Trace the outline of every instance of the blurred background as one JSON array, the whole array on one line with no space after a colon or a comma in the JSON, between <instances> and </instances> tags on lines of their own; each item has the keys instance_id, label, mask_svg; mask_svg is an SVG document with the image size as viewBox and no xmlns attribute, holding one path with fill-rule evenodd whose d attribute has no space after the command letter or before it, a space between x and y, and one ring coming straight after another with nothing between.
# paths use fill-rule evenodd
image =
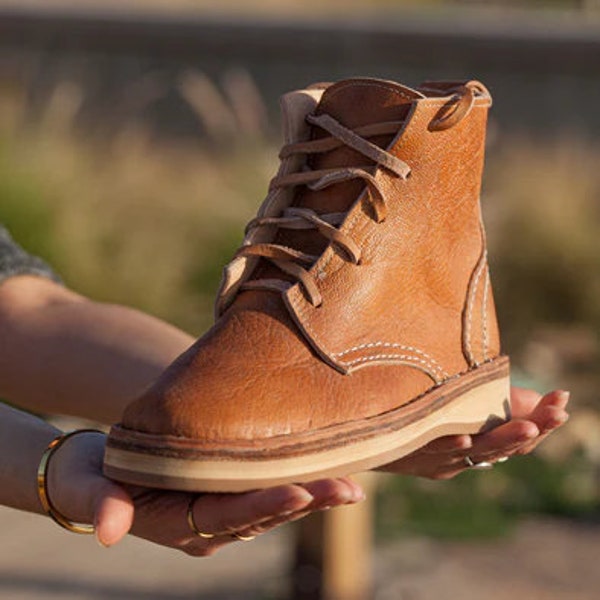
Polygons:
<instances>
[{"instance_id":1,"label":"blurred background","mask_svg":"<svg viewBox=\"0 0 600 600\"><path fill-rule=\"evenodd\" d=\"M512 357L515 382L542 389L558 387L572 391L572 419L532 457L512 460L488 473L467 473L449 483L381 477L375 485L371 598L404 600L454 597L502 599L521 593L533 599L593 599L600 587L596 564L600 549L600 131L600 0L469 1L331 0L78 0L0 1L0 220L27 249L47 259L73 288L95 299L134 305L198 335L211 325L213 300L222 268L241 242L244 223L254 215L276 168L279 139L278 96L311 83L357 75L388 78L414 86L427 79L481 79L491 90L495 103L491 112L482 202L488 231L493 281L505 349ZM89 548L27 515L17 528L13 513L1 512L0 521L8 525L8 552L0 552L0 596L4 598L288 598L292 570L294 533L285 531L201 563L131 542L105 553ZM23 527L45 532L49 546L63 549L50 555L39 546L34 563ZM316 574L307 567L295 598L318 598Z\"/></svg>"}]
</instances>

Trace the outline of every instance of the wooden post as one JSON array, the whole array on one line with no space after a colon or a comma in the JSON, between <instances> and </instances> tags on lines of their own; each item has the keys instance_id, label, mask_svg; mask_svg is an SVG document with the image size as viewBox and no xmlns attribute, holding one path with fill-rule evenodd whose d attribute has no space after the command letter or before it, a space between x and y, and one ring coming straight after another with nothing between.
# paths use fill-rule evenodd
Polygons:
<instances>
[{"instance_id":1,"label":"wooden post","mask_svg":"<svg viewBox=\"0 0 600 600\"><path fill-rule=\"evenodd\" d=\"M292 600L369 600L372 596L373 510L373 496L375 489L375 474L367 473L356 477L365 490L367 497L365 501L354 506L340 507L309 516L298 524L292 590Z\"/></svg>"}]
</instances>

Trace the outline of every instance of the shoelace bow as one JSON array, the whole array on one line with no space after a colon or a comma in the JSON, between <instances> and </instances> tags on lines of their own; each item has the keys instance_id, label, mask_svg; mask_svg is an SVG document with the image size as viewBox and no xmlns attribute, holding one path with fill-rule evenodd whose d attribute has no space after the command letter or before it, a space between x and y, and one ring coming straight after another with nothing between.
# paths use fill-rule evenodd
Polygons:
<instances>
[{"instance_id":1,"label":"shoelace bow","mask_svg":"<svg viewBox=\"0 0 600 600\"><path fill-rule=\"evenodd\" d=\"M320 139L290 144L281 149L280 158L284 159L295 154L314 154L327 152L346 145L373 161L374 165L313 170L306 169L300 172L276 177L271 181L270 189L305 185L312 190L320 190L338 183L359 178L364 180L369 191L368 198L374 210L375 219L378 223L384 220L387 212L385 198L372 171L379 166L406 180L411 168L401 160L367 140L366 137L397 133L403 121L394 121L372 124L352 130L345 127L328 114L317 115L309 115L306 121L327 131L331 135ZM251 220L246 227L246 232L258 227L269 226L295 230L316 229L332 243L341 248L352 263L358 264L361 257L361 250L351 237L338 229L347 213L336 213L318 214L312 209L297 207L289 207L278 217L259 217ZM313 275L304 265L309 268L319 258L286 246L272 243L257 243L243 246L236 256L259 257L267 259L284 272L295 278L303 287L312 305L319 306L323 300ZM240 289L264 289L282 291L288 287L290 283L277 279L259 279L244 283Z\"/></svg>"},{"instance_id":2,"label":"shoelace bow","mask_svg":"<svg viewBox=\"0 0 600 600\"><path fill-rule=\"evenodd\" d=\"M410 168L405 162L364 138L397 133L404 121L391 121L372 124L350 130L327 114L307 116L307 121L328 132L330 136L314 140L285 145L280 153L281 160L296 154L316 154L328 152L342 146L348 146L373 161L373 165L312 170L306 168L300 172L275 177L271 182L270 190L305 185L312 190L320 190L335 184L359 178L365 182L369 193L367 198L374 211L375 220L379 223L385 219L387 212L385 197L373 173L379 166L404 179L410 175ZM287 207L279 217L258 217L251 220L246 227L246 233L255 228L269 226L295 230L316 229L333 244L342 249L352 263L359 264L361 257L361 250L351 237L338 229L347 213L335 213L319 214L310 208ZM319 257L283 245L271 243L252 243L242 246L235 256L256 257L267 259L281 270L295 278L302 286L313 306L318 307L322 302L322 297L313 274L308 270ZM445 129L453 126L465 117L474 105L475 92L474 86L467 85L457 90L456 101L450 105L450 111L432 123L432 129ZM264 289L282 292L289 287L289 283L279 279L258 279L245 282L239 289Z\"/></svg>"}]
</instances>

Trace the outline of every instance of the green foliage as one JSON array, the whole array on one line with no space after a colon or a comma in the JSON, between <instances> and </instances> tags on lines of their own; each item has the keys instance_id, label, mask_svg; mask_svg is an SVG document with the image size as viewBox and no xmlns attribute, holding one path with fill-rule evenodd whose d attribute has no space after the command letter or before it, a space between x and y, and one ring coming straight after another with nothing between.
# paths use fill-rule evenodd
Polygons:
<instances>
[{"instance_id":1,"label":"green foliage","mask_svg":"<svg viewBox=\"0 0 600 600\"><path fill-rule=\"evenodd\" d=\"M41 181L19 170L19 166L11 161L8 142L0 143L0 223L4 224L15 238L32 253L50 260L56 259L59 254L59 244L53 232L53 222L54 218L51 202L51 197L45 192Z\"/></svg>"},{"instance_id":2,"label":"green foliage","mask_svg":"<svg viewBox=\"0 0 600 600\"><path fill-rule=\"evenodd\" d=\"M519 457L485 472L470 470L449 481L432 481L403 477L394 477L387 480L380 490L377 500L377 532L382 539L408 534L422 534L442 538L462 539L495 537L508 533L519 518L534 514L544 514L573 517L599 516L600 512L597 476L593 464L579 453L574 453L563 461L553 462L538 456Z\"/></svg>"}]
</instances>

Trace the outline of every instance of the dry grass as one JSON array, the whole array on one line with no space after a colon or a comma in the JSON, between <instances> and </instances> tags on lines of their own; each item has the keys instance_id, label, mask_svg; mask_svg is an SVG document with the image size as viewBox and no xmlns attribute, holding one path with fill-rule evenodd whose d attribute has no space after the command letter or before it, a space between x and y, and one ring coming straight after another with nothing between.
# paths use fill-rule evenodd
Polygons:
<instances>
[{"instance_id":1,"label":"dry grass","mask_svg":"<svg viewBox=\"0 0 600 600\"><path fill-rule=\"evenodd\" d=\"M505 345L520 367L537 381L549 385L571 386L576 393L590 402L596 402L600 378L597 367L600 356L600 174L600 148L582 140L563 138L543 143L517 139L506 140L490 158L486 179L486 207L495 290Z\"/></svg>"},{"instance_id":2,"label":"dry grass","mask_svg":"<svg viewBox=\"0 0 600 600\"><path fill-rule=\"evenodd\" d=\"M69 95L62 89L60 102L55 97L42 123L32 131L19 124L18 103L4 101L2 113L6 117L3 131L4 151L1 158L0 170L4 175L0 216L29 247L48 256L67 282L77 289L95 298L134 305L197 332L210 323L212 299L222 265L241 241L243 226L261 199L273 167L273 154L264 141L253 139L224 156L196 147L158 147L147 133L133 128L124 131L107 145L97 146L73 134L67 118ZM32 213L41 215L27 226L26 222ZM54 105L62 102L62 110L54 110Z\"/></svg>"}]
</instances>

